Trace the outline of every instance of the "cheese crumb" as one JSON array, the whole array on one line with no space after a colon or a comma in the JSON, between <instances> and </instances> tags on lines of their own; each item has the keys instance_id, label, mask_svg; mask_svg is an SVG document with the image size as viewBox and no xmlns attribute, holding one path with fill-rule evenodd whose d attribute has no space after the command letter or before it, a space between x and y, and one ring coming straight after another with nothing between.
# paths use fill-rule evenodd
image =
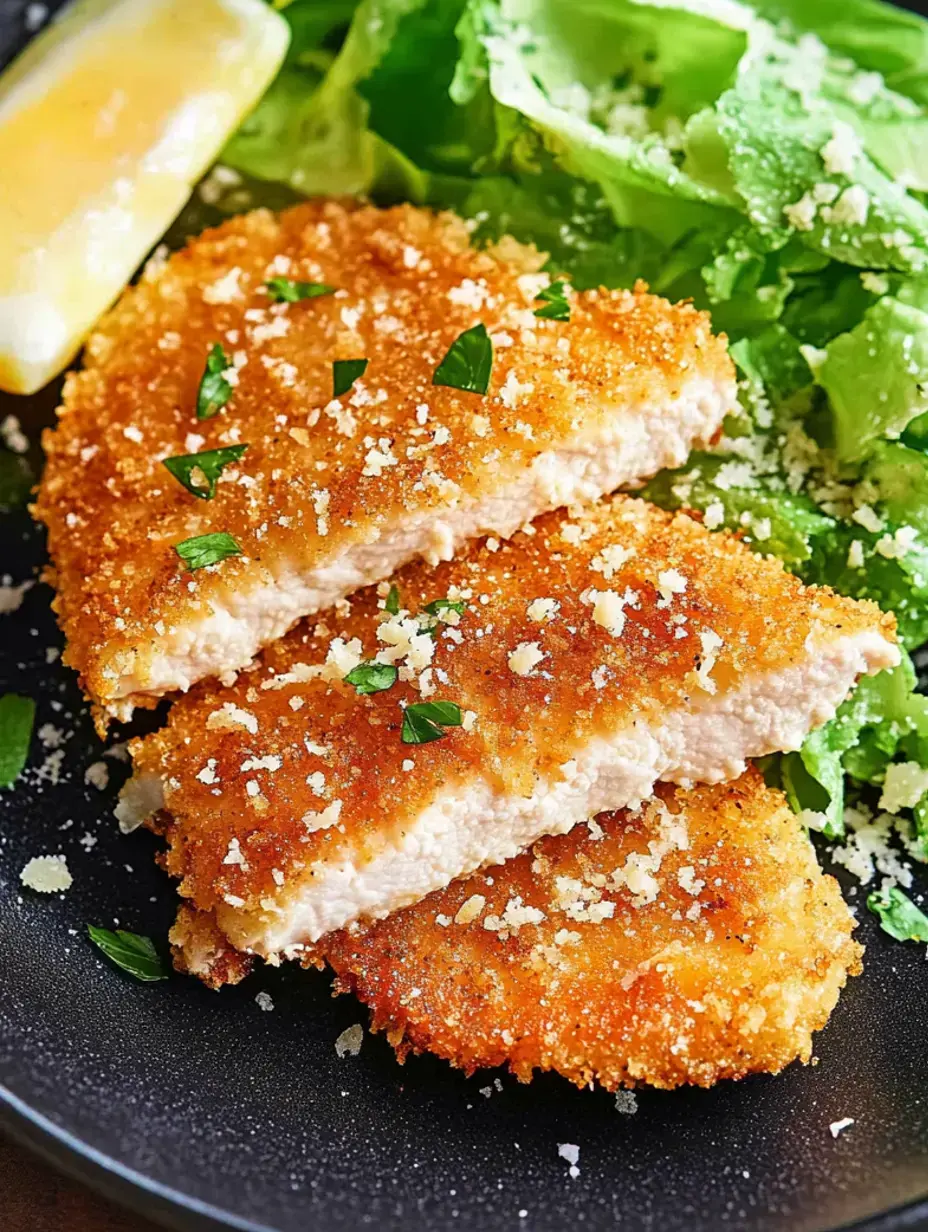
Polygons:
<instances>
[{"instance_id":1,"label":"cheese crumb","mask_svg":"<svg viewBox=\"0 0 928 1232\"><path fill-rule=\"evenodd\" d=\"M797 201L783 207L783 212L790 224L796 229L802 231L809 231L813 229L817 207L813 197L808 191Z\"/></svg>"},{"instance_id":2,"label":"cheese crumb","mask_svg":"<svg viewBox=\"0 0 928 1232\"><path fill-rule=\"evenodd\" d=\"M844 190L834 205L823 207L822 215L826 222L836 225L862 225L866 222L870 206L870 197L866 190L860 185L854 184Z\"/></svg>"},{"instance_id":3,"label":"cheese crumb","mask_svg":"<svg viewBox=\"0 0 928 1232\"><path fill-rule=\"evenodd\" d=\"M274 1005L272 998L266 991L259 991L255 997L255 1002L262 1011L267 1012L273 1011Z\"/></svg>"},{"instance_id":4,"label":"cheese crumb","mask_svg":"<svg viewBox=\"0 0 928 1232\"><path fill-rule=\"evenodd\" d=\"M517 675L524 677L529 676L534 668L541 662L545 655L540 649L538 642L522 642L508 656L507 662L510 670Z\"/></svg>"},{"instance_id":5,"label":"cheese crumb","mask_svg":"<svg viewBox=\"0 0 928 1232\"><path fill-rule=\"evenodd\" d=\"M594 557L590 564L591 569L602 574L606 580L610 580L614 575L630 557L634 555L634 551L617 544L613 544L606 547Z\"/></svg>"},{"instance_id":6,"label":"cheese crumb","mask_svg":"<svg viewBox=\"0 0 928 1232\"><path fill-rule=\"evenodd\" d=\"M109 781L109 771L107 765L102 761L95 761L85 770L84 781L86 785L95 787L99 791L105 790Z\"/></svg>"},{"instance_id":7,"label":"cheese crumb","mask_svg":"<svg viewBox=\"0 0 928 1232\"><path fill-rule=\"evenodd\" d=\"M887 768L879 804L879 808L895 815L903 808L913 808L928 791L928 770L922 769L918 763L911 761L892 764Z\"/></svg>"},{"instance_id":8,"label":"cheese crumb","mask_svg":"<svg viewBox=\"0 0 928 1232\"><path fill-rule=\"evenodd\" d=\"M885 524L871 506L867 505L861 505L851 515L852 520L860 525L872 533L877 534L884 530Z\"/></svg>"},{"instance_id":9,"label":"cheese crumb","mask_svg":"<svg viewBox=\"0 0 928 1232\"><path fill-rule=\"evenodd\" d=\"M234 267L223 276L211 284L204 287L202 297L205 302L211 304L226 304L242 297L242 290L239 284L242 273L241 267Z\"/></svg>"},{"instance_id":10,"label":"cheese crumb","mask_svg":"<svg viewBox=\"0 0 928 1232\"><path fill-rule=\"evenodd\" d=\"M335 1042L335 1050L338 1057L342 1059L346 1056L357 1056L361 1049L364 1036L362 1024L354 1024L343 1031L337 1038Z\"/></svg>"},{"instance_id":11,"label":"cheese crumb","mask_svg":"<svg viewBox=\"0 0 928 1232\"><path fill-rule=\"evenodd\" d=\"M703 519L705 527L710 530L716 529L722 526L725 520L725 514L724 507L721 501L716 500L710 503L705 509Z\"/></svg>"},{"instance_id":12,"label":"cheese crumb","mask_svg":"<svg viewBox=\"0 0 928 1232\"><path fill-rule=\"evenodd\" d=\"M245 728L252 736L258 732L258 722L256 717L249 712L236 706L233 702L226 702L219 708L208 715L206 725L208 730L232 729L239 726Z\"/></svg>"},{"instance_id":13,"label":"cheese crumb","mask_svg":"<svg viewBox=\"0 0 928 1232\"><path fill-rule=\"evenodd\" d=\"M837 175L852 175L856 162L862 151L861 142L854 128L845 122L836 121L832 136L820 152L827 173Z\"/></svg>"},{"instance_id":14,"label":"cheese crumb","mask_svg":"<svg viewBox=\"0 0 928 1232\"><path fill-rule=\"evenodd\" d=\"M833 1138L837 1139L841 1133L855 1123L855 1118L845 1117L830 1124L829 1129Z\"/></svg>"},{"instance_id":15,"label":"cheese crumb","mask_svg":"<svg viewBox=\"0 0 928 1232\"><path fill-rule=\"evenodd\" d=\"M388 438L381 438L377 447L371 447L365 458L365 465L362 471L363 475L369 477L379 477L386 468L398 465L398 460L392 452L391 443Z\"/></svg>"},{"instance_id":16,"label":"cheese crumb","mask_svg":"<svg viewBox=\"0 0 928 1232\"><path fill-rule=\"evenodd\" d=\"M702 650L702 656L700 664L695 674L699 686L708 693L713 694L717 691L717 685L711 678L711 673L717 661L718 652L723 645L723 640L712 630L707 629L699 631L699 638Z\"/></svg>"},{"instance_id":17,"label":"cheese crumb","mask_svg":"<svg viewBox=\"0 0 928 1232\"><path fill-rule=\"evenodd\" d=\"M593 610L592 614L594 622L608 631L613 637L620 637L625 627L626 619L624 609L626 598L611 590L603 591L590 590L588 594L588 601L592 603Z\"/></svg>"},{"instance_id":18,"label":"cheese crumb","mask_svg":"<svg viewBox=\"0 0 928 1232\"><path fill-rule=\"evenodd\" d=\"M528 605L527 612L529 619L538 623L542 623L553 618L559 609L559 602L552 598L537 598Z\"/></svg>"},{"instance_id":19,"label":"cheese crumb","mask_svg":"<svg viewBox=\"0 0 928 1232\"><path fill-rule=\"evenodd\" d=\"M467 899L459 909L454 918L455 923L461 925L470 923L480 915L486 904L486 900L484 896L478 894L474 894Z\"/></svg>"},{"instance_id":20,"label":"cheese crumb","mask_svg":"<svg viewBox=\"0 0 928 1232\"><path fill-rule=\"evenodd\" d=\"M577 1167L579 1156L579 1146L568 1143L562 1143L557 1146L559 1156L569 1163L569 1175L573 1180L581 1174L578 1165Z\"/></svg>"},{"instance_id":21,"label":"cheese crumb","mask_svg":"<svg viewBox=\"0 0 928 1232\"><path fill-rule=\"evenodd\" d=\"M638 1111L637 1098L633 1091L619 1089L615 1094L615 1107L617 1112L623 1115L633 1115Z\"/></svg>"},{"instance_id":22,"label":"cheese crumb","mask_svg":"<svg viewBox=\"0 0 928 1232\"><path fill-rule=\"evenodd\" d=\"M687 579L675 569L662 570L658 575L658 588L663 600L668 604L674 595L683 594L687 588Z\"/></svg>"},{"instance_id":23,"label":"cheese crumb","mask_svg":"<svg viewBox=\"0 0 928 1232\"><path fill-rule=\"evenodd\" d=\"M66 891L72 884L73 879L68 869L65 855L42 855L29 860L22 870L20 876L21 881L26 887L41 893L54 893Z\"/></svg>"},{"instance_id":24,"label":"cheese crumb","mask_svg":"<svg viewBox=\"0 0 928 1232\"><path fill-rule=\"evenodd\" d=\"M310 833L329 828L338 822L342 808L342 799L337 799L321 812L308 811L302 815L302 822Z\"/></svg>"}]
</instances>

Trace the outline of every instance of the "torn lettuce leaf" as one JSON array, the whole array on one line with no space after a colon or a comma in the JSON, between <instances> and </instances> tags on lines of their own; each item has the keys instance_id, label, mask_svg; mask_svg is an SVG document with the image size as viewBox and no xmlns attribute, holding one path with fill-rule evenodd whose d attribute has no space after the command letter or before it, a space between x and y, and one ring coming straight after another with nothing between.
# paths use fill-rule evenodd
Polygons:
<instances>
[{"instance_id":1,"label":"torn lettuce leaf","mask_svg":"<svg viewBox=\"0 0 928 1232\"><path fill-rule=\"evenodd\" d=\"M833 412L834 441L840 461L859 462L872 450L876 441L898 439L911 421L928 410L928 314L887 294L866 311L860 325L828 342L823 360L815 367L815 381L827 391Z\"/></svg>"},{"instance_id":2,"label":"torn lettuce leaf","mask_svg":"<svg viewBox=\"0 0 928 1232\"><path fill-rule=\"evenodd\" d=\"M780 782L795 811L810 810L824 815L823 833L830 838L840 838L844 832L843 810L845 773L850 772L856 780L876 784L882 782L886 767L907 737L928 735L928 699L914 692L915 673L910 659L906 655L898 667L861 680L852 695L842 704L833 720L810 734L799 752L783 755L780 764Z\"/></svg>"},{"instance_id":3,"label":"torn lettuce leaf","mask_svg":"<svg viewBox=\"0 0 928 1232\"><path fill-rule=\"evenodd\" d=\"M715 122L720 139L728 149L729 167L736 190L753 225L763 234L791 233L818 252L855 266L879 269L919 270L928 262L928 212L902 185L882 172L861 148L856 154L853 134L830 153L829 143L835 139L839 117L819 89L827 64L826 48L820 43L789 44L761 26L739 67L736 85L722 94L715 106Z\"/></svg>"},{"instance_id":4,"label":"torn lettuce leaf","mask_svg":"<svg viewBox=\"0 0 928 1232\"><path fill-rule=\"evenodd\" d=\"M425 0L363 0L359 3L307 0L296 0L282 10L292 29L292 43L284 65L259 104L224 148L220 160L252 177L279 182L304 195L366 193L375 185L390 185L397 195L420 201L426 193L422 170L407 156L371 131L367 124L368 105L355 88L372 73L388 51L401 18L421 7Z\"/></svg>"},{"instance_id":5,"label":"torn lettuce leaf","mask_svg":"<svg viewBox=\"0 0 928 1232\"><path fill-rule=\"evenodd\" d=\"M785 492L756 482L750 487L737 485L723 475L720 486L720 475L726 467L740 478L738 461L714 455L695 453L682 471L661 473L648 483L641 494L666 509L691 508L704 513L708 508L717 514L711 525L740 531L756 551L778 556L793 572L801 572L800 566L811 559L816 538L834 531L837 523L821 513L807 496Z\"/></svg>"},{"instance_id":6,"label":"torn lettuce leaf","mask_svg":"<svg viewBox=\"0 0 928 1232\"><path fill-rule=\"evenodd\" d=\"M867 896L867 908L879 918L882 929L895 940L928 942L928 918L897 886L892 886L885 890L873 891Z\"/></svg>"}]
</instances>

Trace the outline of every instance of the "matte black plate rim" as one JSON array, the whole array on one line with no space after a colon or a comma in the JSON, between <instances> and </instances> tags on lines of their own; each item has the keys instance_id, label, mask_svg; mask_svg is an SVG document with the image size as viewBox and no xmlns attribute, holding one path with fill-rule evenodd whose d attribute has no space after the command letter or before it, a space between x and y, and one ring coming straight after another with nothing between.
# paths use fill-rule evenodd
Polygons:
<instances>
[{"instance_id":1,"label":"matte black plate rim","mask_svg":"<svg viewBox=\"0 0 928 1232\"><path fill-rule=\"evenodd\" d=\"M7 1088L0 1084L0 1130L28 1149L40 1155L53 1165L107 1198L130 1208L136 1213L163 1223L168 1219L175 1227L204 1228L203 1220L210 1220L210 1227L234 1229L238 1232L276 1232L271 1226L240 1218L181 1191L164 1185L121 1163L36 1111ZM158 1204L154 1210L145 1203L152 1198ZM184 1225L176 1223L175 1215L184 1216ZM188 1217L198 1220L195 1225Z\"/></svg>"},{"instance_id":2,"label":"matte black plate rim","mask_svg":"<svg viewBox=\"0 0 928 1232\"><path fill-rule=\"evenodd\" d=\"M36 1111L0 1083L0 1130L59 1169L103 1196L145 1217L184 1232L204 1232L208 1229L233 1229L237 1232L276 1232L272 1226L243 1219L183 1192L157 1182L97 1149ZM928 1200L927 1196L881 1213L871 1218L841 1225L831 1232L924 1232L928 1227ZM148 1205L152 1199L156 1204L155 1209Z\"/></svg>"}]
</instances>

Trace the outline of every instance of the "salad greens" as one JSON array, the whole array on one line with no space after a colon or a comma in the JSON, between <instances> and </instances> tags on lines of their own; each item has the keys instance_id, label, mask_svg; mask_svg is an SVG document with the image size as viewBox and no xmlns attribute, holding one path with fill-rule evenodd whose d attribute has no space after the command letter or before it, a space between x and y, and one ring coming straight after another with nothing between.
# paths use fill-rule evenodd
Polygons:
<instances>
[{"instance_id":1,"label":"salad greens","mask_svg":"<svg viewBox=\"0 0 928 1232\"><path fill-rule=\"evenodd\" d=\"M292 27L292 46L279 78L224 151L223 160L243 173L302 193L367 193L381 203L404 200L455 209L474 220L477 241L509 233L550 253L549 268L575 287L632 285L639 277L670 298L692 297L728 335L741 379L741 406L716 448L651 481L644 493L661 505L701 509L709 526L737 528L758 551L774 554L803 579L874 601L897 616L903 644L911 651L928 638L928 21L873 0L455 0L292 0L279 4ZM831 837L841 836L845 780L880 785L893 759L928 767L928 708L908 657L897 670L863 682L832 722L809 737L802 751L766 761L766 774ZM901 826L911 850L928 858L928 801L919 801ZM425 715L417 739L434 739L447 720ZM570 311L563 294L538 314Z\"/></svg>"}]
</instances>

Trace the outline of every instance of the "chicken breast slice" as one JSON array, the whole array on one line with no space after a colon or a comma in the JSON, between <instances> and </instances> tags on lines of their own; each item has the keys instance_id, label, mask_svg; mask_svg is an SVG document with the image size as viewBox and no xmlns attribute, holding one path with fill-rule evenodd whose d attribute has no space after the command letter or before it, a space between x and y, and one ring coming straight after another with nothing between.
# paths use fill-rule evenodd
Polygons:
<instances>
[{"instance_id":1,"label":"chicken breast slice","mask_svg":"<svg viewBox=\"0 0 928 1232\"><path fill-rule=\"evenodd\" d=\"M685 789L660 786L655 797L638 810L607 813L565 835L541 839L530 851L500 866L473 875L380 922L333 934L319 948L338 975L337 989L356 992L371 1009L373 1029L386 1031L401 1060L410 1052L431 1051L467 1071L505 1064L524 1082L537 1070L556 1070L580 1087L596 1082L608 1089L645 1083L665 1088L780 1070L794 1059L810 1060L813 1032L824 1027L849 974L859 974L862 947L851 939L855 924L834 879L821 873L809 840L780 792L768 788L753 768L733 784Z\"/></svg>"},{"instance_id":2,"label":"chicken breast slice","mask_svg":"<svg viewBox=\"0 0 928 1232\"><path fill-rule=\"evenodd\" d=\"M547 515L503 544L491 538L434 571L416 563L398 573L393 590L373 588L293 631L229 686L203 685L173 705L165 728L131 745L135 771L119 808L126 827L151 814L168 839L167 866L195 907L214 912L218 927L236 949L271 958L299 955L325 935L358 919L380 918L485 865L504 862L545 834L562 833L595 813L646 799L660 779L684 784L735 779L749 757L799 747L810 728L830 718L859 675L897 663L893 620L875 607L804 586L772 560L753 556L734 536L710 533L686 514L670 515L634 498L612 497L580 516ZM364 696L342 678L366 662L354 681L392 685Z\"/></svg>"},{"instance_id":3,"label":"chicken breast slice","mask_svg":"<svg viewBox=\"0 0 928 1232\"><path fill-rule=\"evenodd\" d=\"M374 1029L386 1030L401 1059L410 1051L432 1051L468 1071L506 1063L523 1082L537 1070L555 1069L580 1087L595 1081L609 1089L643 1083L668 1088L691 1082L702 1086L756 1072L777 1072L797 1057L809 1061L813 1032L824 1027L849 974L859 973L862 947L851 939L855 925L834 879L821 873L810 843L781 793L767 788L753 769L732 784L686 790L661 786L641 809L605 814L565 836L547 837L518 858L467 878L380 922L333 934L320 948L338 975L339 991L354 991L372 1008Z\"/></svg>"},{"instance_id":4,"label":"chicken breast slice","mask_svg":"<svg viewBox=\"0 0 928 1232\"><path fill-rule=\"evenodd\" d=\"M545 318L543 254L508 240L489 251L474 250L462 220L405 206L383 211L318 201L275 216L263 210L237 218L195 240L181 253L152 263L87 343L85 370L68 378L58 428L44 437L48 460L35 512L48 526L60 620L69 640L65 656L105 715L123 718L162 695L241 667L303 616L318 611L416 557L448 560L465 541L486 533L505 537L544 510L586 502L684 461L691 447L712 437L735 402L735 379L724 338L712 337L708 316L643 291L565 292L569 320ZM211 500L202 468L186 487L162 463L242 447L240 457L225 456ZM230 535L239 554L191 571L176 546L215 533ZM454 371L439 378L479 388L490 362L487 393L432 382L447 352L454 350ZM367 361L337 374L349 386L336 397L334 361ZM212 353L207 400L198 419L199 386Z\"/></svg>"}]
</instances>

